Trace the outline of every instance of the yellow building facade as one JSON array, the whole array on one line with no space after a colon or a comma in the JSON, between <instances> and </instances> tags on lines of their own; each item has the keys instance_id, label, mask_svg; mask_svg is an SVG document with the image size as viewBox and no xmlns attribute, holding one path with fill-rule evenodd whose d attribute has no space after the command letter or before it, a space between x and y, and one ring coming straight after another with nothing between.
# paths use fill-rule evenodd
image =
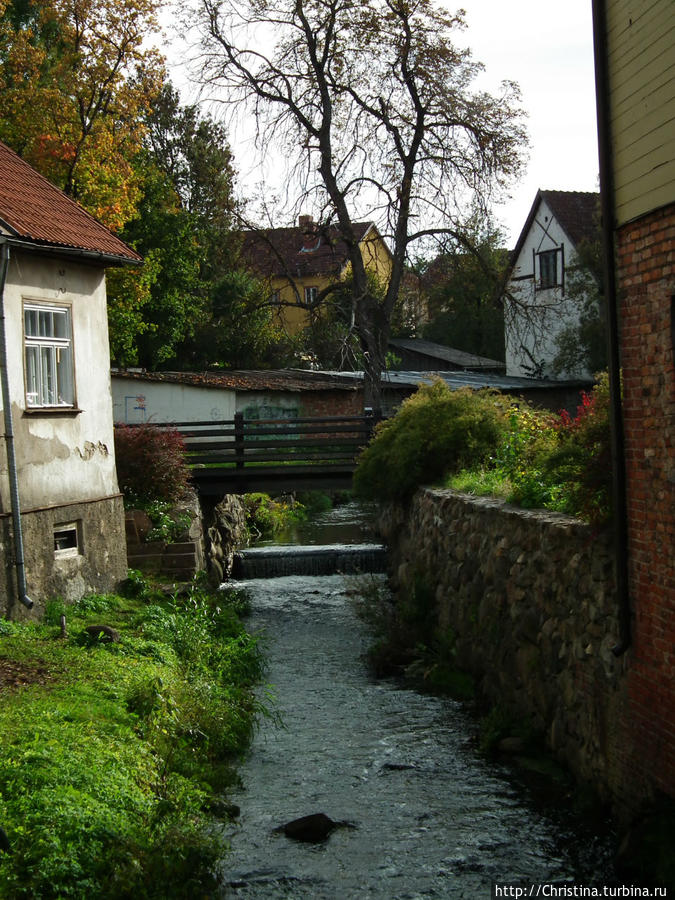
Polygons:
<instances>
[{"instance_id":1,"label":"yellow building facade","mask_svg":"<svg viewBox=\"0 0 675 900\"><path fill-rule=\"evenodd\" d=\"M327 288L348 277L351 267L346 246L335 226L320 226L309 216L300 216L297 227L269 229L245 232L243 238L243 256L249 268L256 276L265 280L276 308L276 316L287 334L293 336L300 333L321 315L322 302ZM373 274L380 283L388 284L392 269L392 255L374 223L355 223L354 229L367 271Z\"/></svg>"}]
</instances>

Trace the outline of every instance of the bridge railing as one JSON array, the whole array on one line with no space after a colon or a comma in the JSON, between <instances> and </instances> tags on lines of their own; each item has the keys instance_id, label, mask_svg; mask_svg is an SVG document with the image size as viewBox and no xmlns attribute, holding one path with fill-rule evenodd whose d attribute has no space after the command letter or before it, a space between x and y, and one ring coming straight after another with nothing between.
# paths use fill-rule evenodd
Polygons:
<instances>
[{"instance_id":1,"label":"bridge railing","mask_svg":"<svg viewBox=\"0 0 675 900\"><path fill-rule=\"evenodd\" d=\"M239 412L232 420L184 422L177 422L166 426L179 430L185 440L187 460L194 480L201 492L219 493L225 489L229 491L268 490L276 487L288 489L335 485L348 486L360 451L369 441L380 416L372 413L359 416L302 417L285 419L245 419Z\"/></svg>"}]
</instances>

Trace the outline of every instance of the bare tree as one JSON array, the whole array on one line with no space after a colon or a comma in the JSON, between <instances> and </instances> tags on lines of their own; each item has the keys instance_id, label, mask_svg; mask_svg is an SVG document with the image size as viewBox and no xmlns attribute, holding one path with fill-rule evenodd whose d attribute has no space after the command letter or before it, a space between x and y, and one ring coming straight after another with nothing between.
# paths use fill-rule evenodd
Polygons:
<instances>
[{"instance_id":1,"label":"bare tree","mask_svg":"<svg viewBox=\"0 0 675 900\"><path fill-rule=\"evenodd\" d=\"M215 87L226 103L248 104L255 117L259 146L282 148L304 201L311 198L323 221L336 224L347 247L352 271L353 320L366 360L366 404L380 406L380 378L384 363L392 311L401 285L411 243L447 234L462 240L464 219L486 209L499 191L520 172L525 139L517 85L504 81L499 97L472 88L481 67L468 50L453 45L453 34L464 27L463 11L450 16L429 0L190 0L198 6L202 82ZM353 223L364 219L364 211L377 222L392 251L391 274L383 296L373 296Z\"/></svg>"}]
</instances>

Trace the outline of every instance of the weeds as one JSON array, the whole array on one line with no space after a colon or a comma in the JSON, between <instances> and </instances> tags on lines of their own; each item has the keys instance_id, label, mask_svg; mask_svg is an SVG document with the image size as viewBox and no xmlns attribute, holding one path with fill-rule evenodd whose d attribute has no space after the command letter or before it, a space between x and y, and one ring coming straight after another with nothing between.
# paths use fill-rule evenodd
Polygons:
<instances>
[{"instance_id":1,"label":"weeds","mask_svg":"<svg viewBox=\"0 0 675 900\"><path fill-rule=\"evenodd\" d=\"M357 614L370 630L373 641L367 653L368 660L376 676L403 675L421 689L433 693L444 694L460 700L470 700L474 694L472 678L457 668L455 658L455 634L450 630L443 630L438 627L436 610L433 593L423 575L418 573L414 578L411 590L402 591L396 600L383 580L365 576L350 579L348 591Z\"/></svg>"}]
</instances>

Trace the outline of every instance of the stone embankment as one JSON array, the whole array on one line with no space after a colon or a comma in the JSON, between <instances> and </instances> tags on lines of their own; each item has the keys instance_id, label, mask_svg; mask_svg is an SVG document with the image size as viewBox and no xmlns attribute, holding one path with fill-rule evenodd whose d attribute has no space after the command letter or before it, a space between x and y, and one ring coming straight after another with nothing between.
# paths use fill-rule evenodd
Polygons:
<instances>
[{"instance_id":1,"label":"stone embankment","mask_svg":"<svg viewBox=\"0 0 675 900\"><path fill-rule=\"evenodd\" d=\"M189 580L197 573L205 569L215 586L221 583L231 574L234 552L248 543L245 508L237 495L226 495L220 502L208 509L204 509L196 495L172 508L171 515L177 521L186 520L184 531L175 542L151 541L147 539L153 527L151 520L146 513L140 510L130 510L126 512L126 533L128 566L148 574L153 574L179 580Z\"/></svg>"},{"instance_id":2,"label":"stone embankment","mask_svg":"<svg viewBox=\"0 0 675 900\"><path fill-rule=\"evenodd\" d=\"M457 666L473 675L480 695L541 732L555 755L583 781L591 782L609 801L615 792L614 754L621 739L617 726L625 696L625 659L611 653L619 634L613 577L612 550L608 536L573 518L553 513L517 509L492 498L474 498L450 490L420 490L407 510L393 506L383 512L379 527L390 548L395 593L411 592L419 578L434 592L439 625L454 635Z\"/></svg>"}]
</instances>

